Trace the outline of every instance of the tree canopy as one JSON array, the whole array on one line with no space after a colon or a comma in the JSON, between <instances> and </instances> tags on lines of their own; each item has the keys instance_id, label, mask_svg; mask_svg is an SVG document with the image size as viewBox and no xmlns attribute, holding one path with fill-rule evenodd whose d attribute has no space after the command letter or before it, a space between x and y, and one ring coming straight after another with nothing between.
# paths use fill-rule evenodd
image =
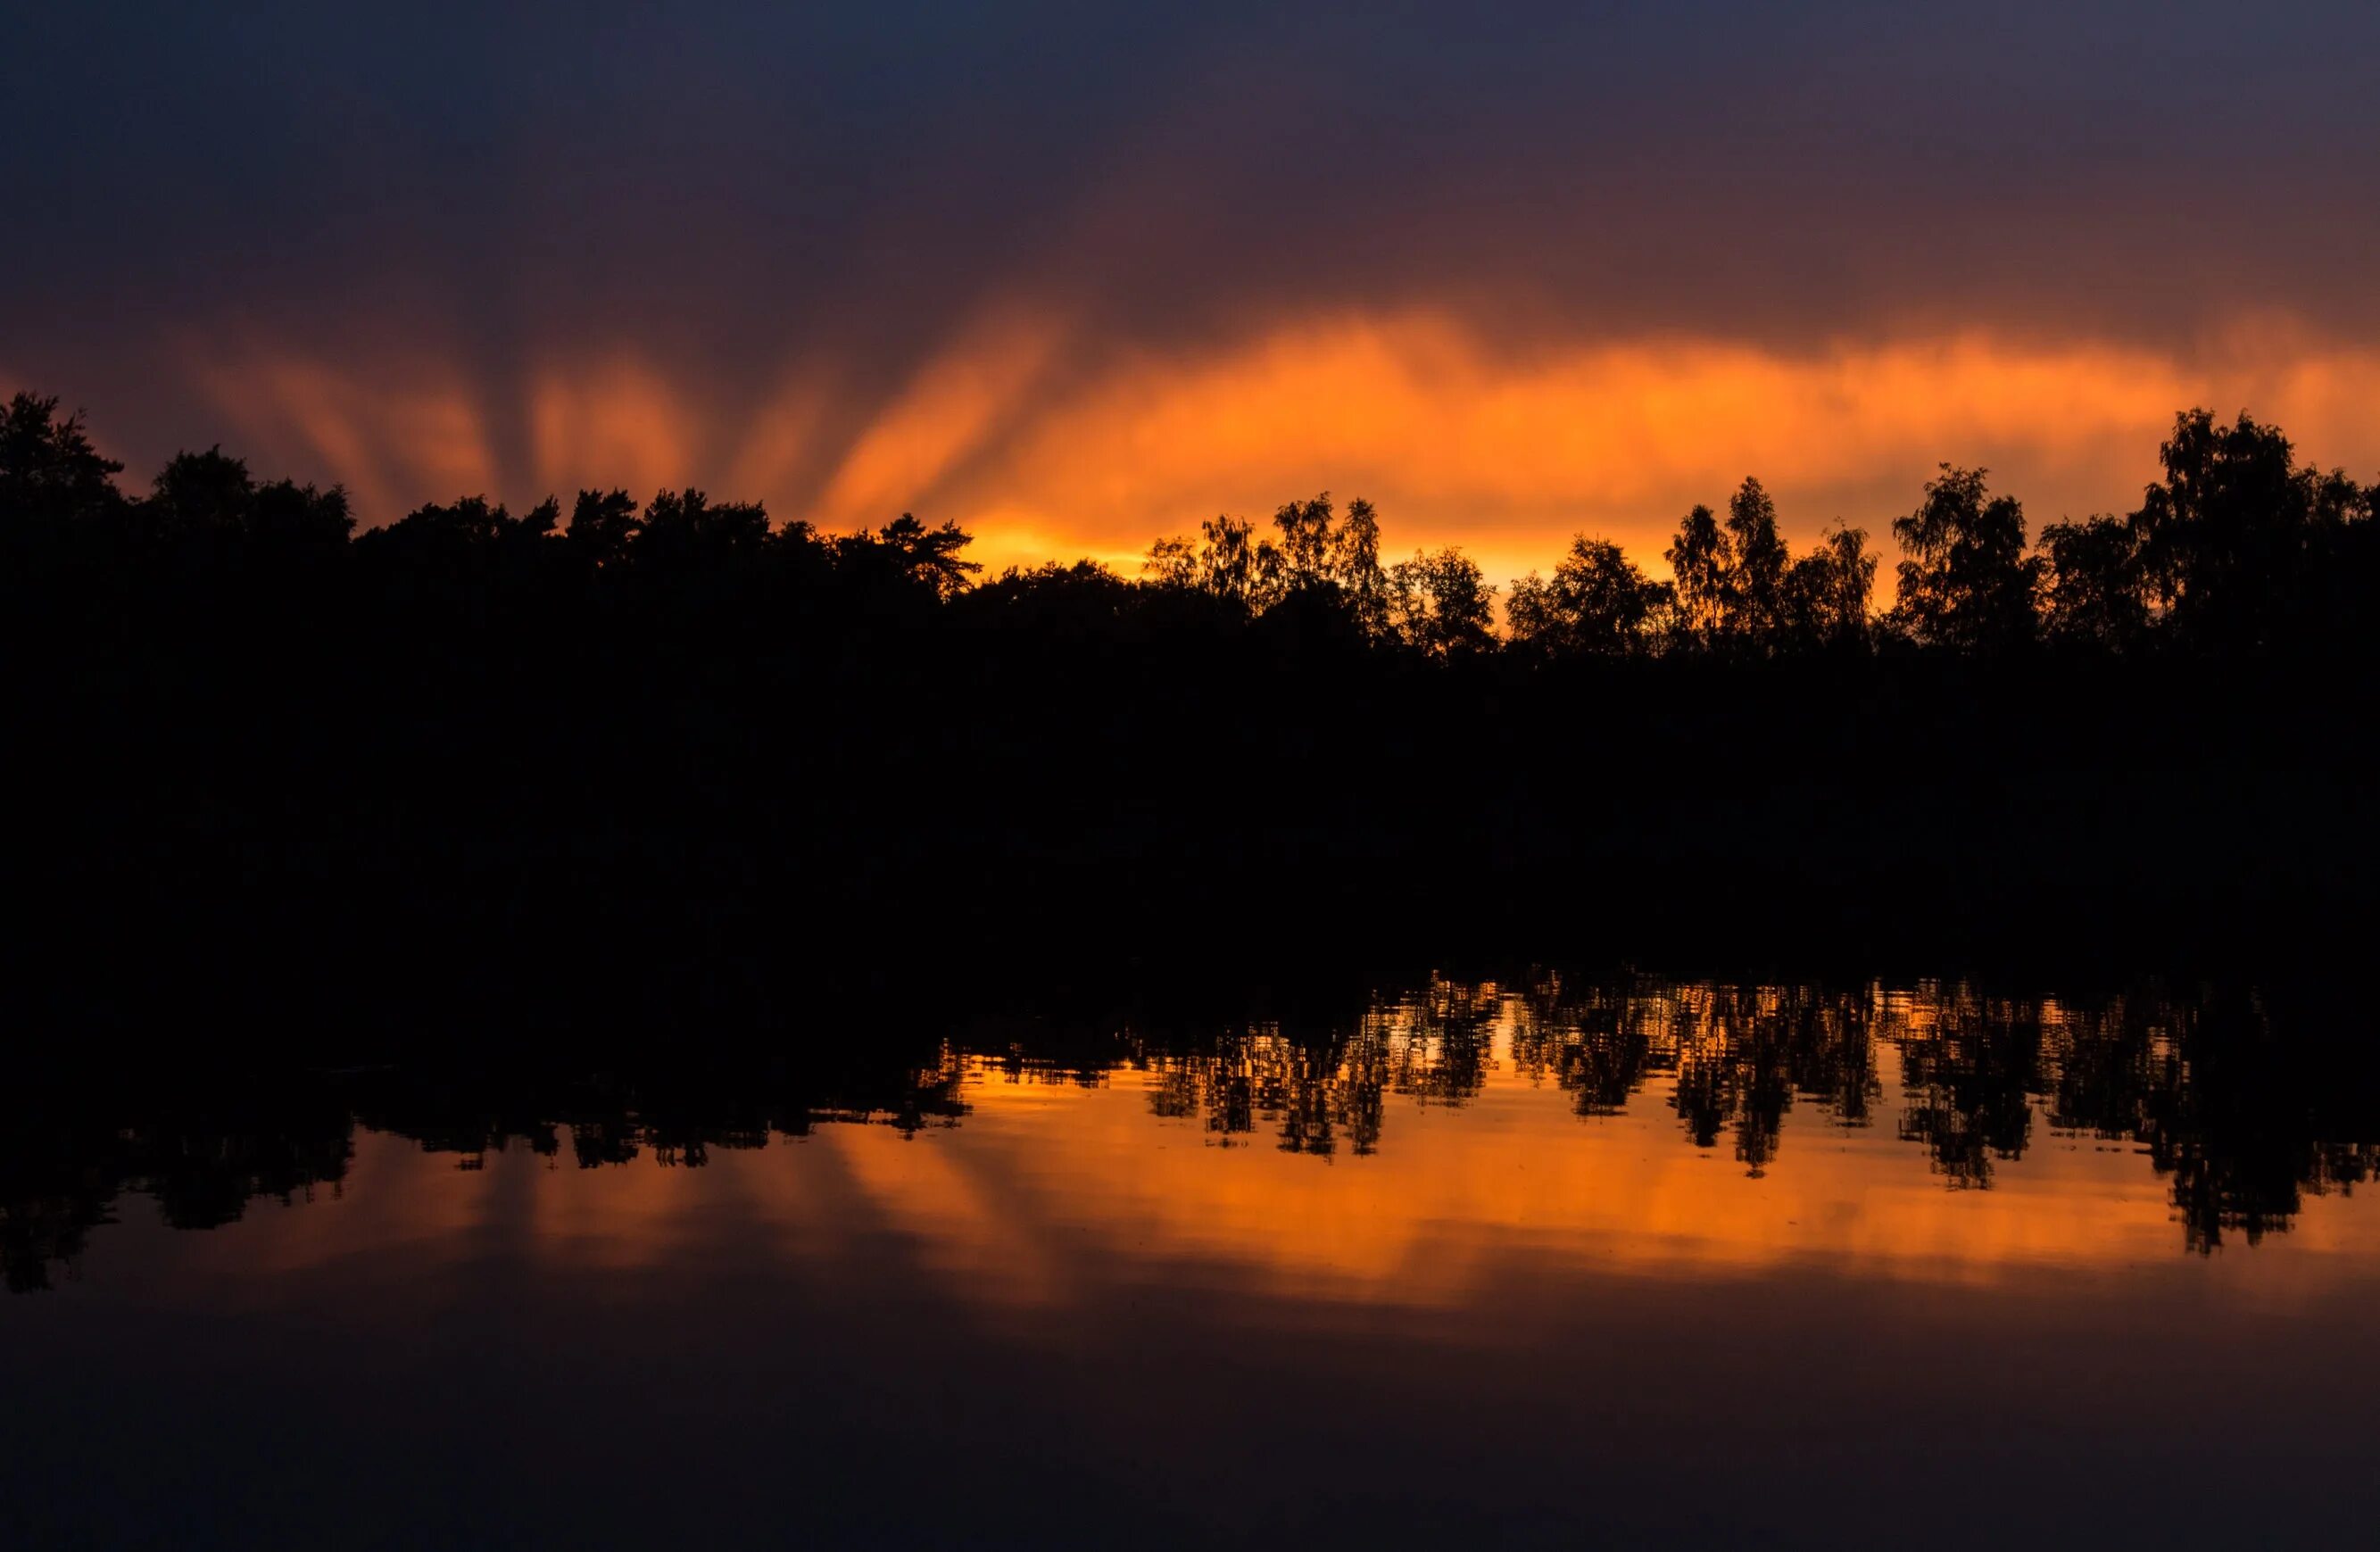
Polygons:
<instances>
[{"instance_id":1,"label":"tree canopy","mask_svg":"<svg viewBox=\"0 0 2380 1552\"><path fill-rule=\"evenodd\" d=\"M1523 660L1688 658L1748 661L1819 652L1921 650L1972 657L2033 650L2250 656L2336 641L2355 629L2379 559L2372 487L2301 466L2278 429L2196 408L2179 414L2136 510L2047 523L2034 543L2021 502L1989 488L1985 470L1945 463L1890 531L1900 552L1888 609L1874 598L1879 563L1864 530L1835 520L1796 555L1774 496L1748 476L1718 510L1699 503L1682 516L1654 577L1613 540L1577 533L1547 576L1533 571L1500 589L1456 546L1384 563L1380 515L1363 498L1339 505L1328 491L1282 503L1267 526L1226 513L1149 546L1138 579L1054 564L984 580L964 529L904 513L874 529L833 535L694 488L660 491L641 503L626 491L584 490L516 514L480 493L429 504L360 534L345 491L260 479L219 447L176 455L140 495L118 490L121 465L98 452L79 414L62 414L56 398L18 392L0 416L0 526L26 579L51 564L223 578L228 568L284 582L352 571L386 596L454 601L458 589L673 598L701 611L815 607L822 619L943 607L990 585L1013 604L1039 590L1098 598L1105 616L1299 621L1298 630L1443 662L1508 652Z\"/></svg>"}]
</instances>

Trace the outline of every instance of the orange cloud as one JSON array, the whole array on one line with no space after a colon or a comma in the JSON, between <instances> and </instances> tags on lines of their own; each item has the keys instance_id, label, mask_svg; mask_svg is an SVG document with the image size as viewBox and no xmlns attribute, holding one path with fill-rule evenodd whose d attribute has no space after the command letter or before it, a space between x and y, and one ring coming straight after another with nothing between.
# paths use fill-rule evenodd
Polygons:
<instances>
[{"instance_id":1,"label":"orange cloud","mask_svg":"<svg viewBox=\"0 0 2380 1552\"><path fill-rule=\"evenodd\" d=\"M906 509L968 527L993 565L1088 554L1130 568L1150 540L1222 512L1261 516L1282 500L1325 488L1378 503L1391 548L1463 543L1500 579L1548 563L1577 529L1617 539L1653 570L1679 515L1756 473L1777 496L1790 534L1803 542L1837 516L1882 533L1941 460L1983 465L2041 521L2133 504L2175 409L2201 403L2279 422L2314 461L2380 469L2380 352L2327 346L2283 322L2255 321L2186 350L2018 340L1980 333L1854 342L1797 355L1725 340L1667 338L1498 346L1447 314L1418 311L1320 317L1182 353L1094 349L1057 319L997 312L960 333L870 415L836 392L832 361L795 360L777 393L741 423L717 424L664 370L629 353L542 365L521 416L529 445L501 457L476 402L451 373L376 369L361 378L304 357L267 357L210 373L209 387L267 467L321 471L355 490L366 521L382 521L422 500L494 486L502 470L535 483L516 499L596 483L650 489L692 483L840 529L880 522Z\"/></svg>"},{"instance_id":2,"label":"orange cloud","mask_svg":"<svg viewBox=\"0 0 2380 1552\"><path fill-rule=\"evenodd\" d=\"M747 493L775 495L802 487L820 460L834 452L826 441L831 430L832 390L826 374L814 369L796 367L744 429L736 453L728 467L722 491L736 500Z\"/></svg>"},{"instance_id":3,"label":"orange cloud","mask_svg":"<svg viewBox=\"0 0 2380 1552\"><path fill-rule=\"evenodd\" d=\"M920 504L966 459L981 451L1002 422L1026 412L1035 380L1049 364L1059 338L1054 326L1019 319L1000 319L971 331L929 362L849 448L816 505L818 519L827 527L870 526Z\"/></svg>"},{"instance_id":4,"label":"orange cloud","mask_svg":"<svg viewBox=\"0 0 2380 1552\"><path fill-rule=\"evenodd\" d=\"M1617 538L1654 567L1678 516L1695 501L1717 502L1749 472L1761 476L1803 538L1838 515L1876 528L1910 505L1938 460L1985 464L2041 518L2129 504L2154 470L2155 448L2175 410L2196 402L2247 406L2286 426L2309 428L2309 452L2380 463L2380 432L2362 413L2380 388L2380 355L2207 363L2099 345L2025 346L1973 335L1841 347L1802 358L1704 340L1591 345L1516 360L1500 358L1445 318L1420 314L1305 324L1196 358L1130 360L1036 416L1015 444L950 497L992 544L1013 525L1075 547L1114 548L1128 522L1143 540L1221 511L1260 513L1284 497L1321 487L1371 496L1401 544L1460 542L1512 571L1549 559L1575 528Z\"/></svg>"},{"instance_id":5,"label":"orange cloud","mask_svg":"<svg viewBox=\"0 0 2380 1552\"><path fill-rule=\"evenodd\" d=\"M530 419L534 467L540 491L567 494L580 488L625 488L641 496L659 489L696 482L693 472L701 466L693 418L683 400L661 377L631 358L623 357L590 369L542 372L532 392Z\"/></svg>"},{"instance_id":6,"label":"orange cloud","mask_svg":"<svg viewBox=\"0 0 2380 1552\"><path fill-rule=\"evenodd\" d=\"M270 479L285 472L346 486L366 524L387 521L427 500L493 491L498 471L482 408L457 378L432 366L376 370L359 374L296 356L266 356L209 369L201 374L201 387L219 410L234 421L247 441L232 451L246 455L256 472Z\"/></svg>"}]
</instances>

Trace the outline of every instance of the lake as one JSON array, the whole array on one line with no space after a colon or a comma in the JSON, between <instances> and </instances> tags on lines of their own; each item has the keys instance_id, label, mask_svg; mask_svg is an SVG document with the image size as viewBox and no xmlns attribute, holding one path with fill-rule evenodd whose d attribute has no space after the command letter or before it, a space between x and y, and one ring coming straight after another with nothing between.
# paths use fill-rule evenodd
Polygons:
<instances>
[{"instance_id":1,"label":"lake","mask_svg":"<svg viewBox=\"0 0 2380 1552\"><path fill-rule=\"evenodd\" d=\"M1766 987L1536 974L1501 985L1431 980L1287 1015L1010 1022L897 1037L864 1020L763 1057L382 1062L131 1084L22 1080L1 1111L0 1522L12 1546L1520 1545L2365 1545L2380 1506L2370 1446L2380 1434L2380 1107L2368 1013L2252 988L2143 986L2059 999L1939 984Z\"/></svg>"}]
</instances>

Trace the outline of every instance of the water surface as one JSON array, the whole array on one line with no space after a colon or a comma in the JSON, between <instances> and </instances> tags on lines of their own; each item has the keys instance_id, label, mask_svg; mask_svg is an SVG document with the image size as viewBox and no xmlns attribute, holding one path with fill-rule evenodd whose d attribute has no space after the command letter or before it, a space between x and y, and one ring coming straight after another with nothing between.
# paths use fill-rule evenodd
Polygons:
<instances>
[{"instance_id":1,"label":"water surface","mask_svg":"<svg viewBox=\"0 0 2380 1552\"><path fill-rule=\"evenodd\" d=\"M832 1083L803 1079L804 1058L685 1075L377 1067L129 1105L17 1104L6 1155L0 1494L22 1546L891 1545L1542 1544L2363 1544L2380 1500L2367 1459L2380 1417L2380 1215L2360 1185L2380 1155L2362 1029L2286 1018L2257 993L2192 990L2012 1001L1960 987L1745 988L1539 978L1506 988L1435 982L1315 1020L951 1039L880 1075L839 1051Z\"/></svg>"}]
</instances>

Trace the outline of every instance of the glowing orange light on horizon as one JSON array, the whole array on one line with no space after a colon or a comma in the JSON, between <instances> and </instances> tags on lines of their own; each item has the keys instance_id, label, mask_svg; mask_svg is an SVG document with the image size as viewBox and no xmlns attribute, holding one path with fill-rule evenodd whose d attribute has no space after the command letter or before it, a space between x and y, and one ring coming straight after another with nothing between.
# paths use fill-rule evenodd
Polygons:
<instances>
[{"instance_id":1,"label":"glowing orange light on horizon","mask_svg":"<svg viewBox=\"0 0 2380 1552\"><path fill-rule=\"evenodd\" d=\"M1883 534L1940 460L1990 466L1995 487L2023 498L2036 523L2133 503L2174 410L2196 403L2245 407L2291 431L2313 461L2379 465L2380 353L2308 346L2302 335L2270 327L2188 355L2090 343L2034 345L1974 333L1850 344L1800 355L1717 340L1603 341L1502 355L1448 316L1426 311L1313 319L1173 356L1115 349L1095 358L1059 323L1007 311L962 331L868 415L837 399L825 363L794 363L778 391L740 423L718 424L662 372L626 350L533 372L526 449L498 449L487 408L434 360L346 374L304 356L269 355L209 371L207 387L251 441L255 460L348 484L368 524L415 504L533 477L526 501L588 484L648 490L691 483L839 529L873 524L905 510L966 526L993 565L1090 555L1130 569L1150 540L1225 511L1261 518L1281 501L1326 489L1377 503L1391 551L1460 543L1499 580L1552 563L1575 530L1615 539L1655 573L1679 515L1756 473L1777 496L1791 536L1804 544L1836 517Z\"/></svg>"}]
</instances>

